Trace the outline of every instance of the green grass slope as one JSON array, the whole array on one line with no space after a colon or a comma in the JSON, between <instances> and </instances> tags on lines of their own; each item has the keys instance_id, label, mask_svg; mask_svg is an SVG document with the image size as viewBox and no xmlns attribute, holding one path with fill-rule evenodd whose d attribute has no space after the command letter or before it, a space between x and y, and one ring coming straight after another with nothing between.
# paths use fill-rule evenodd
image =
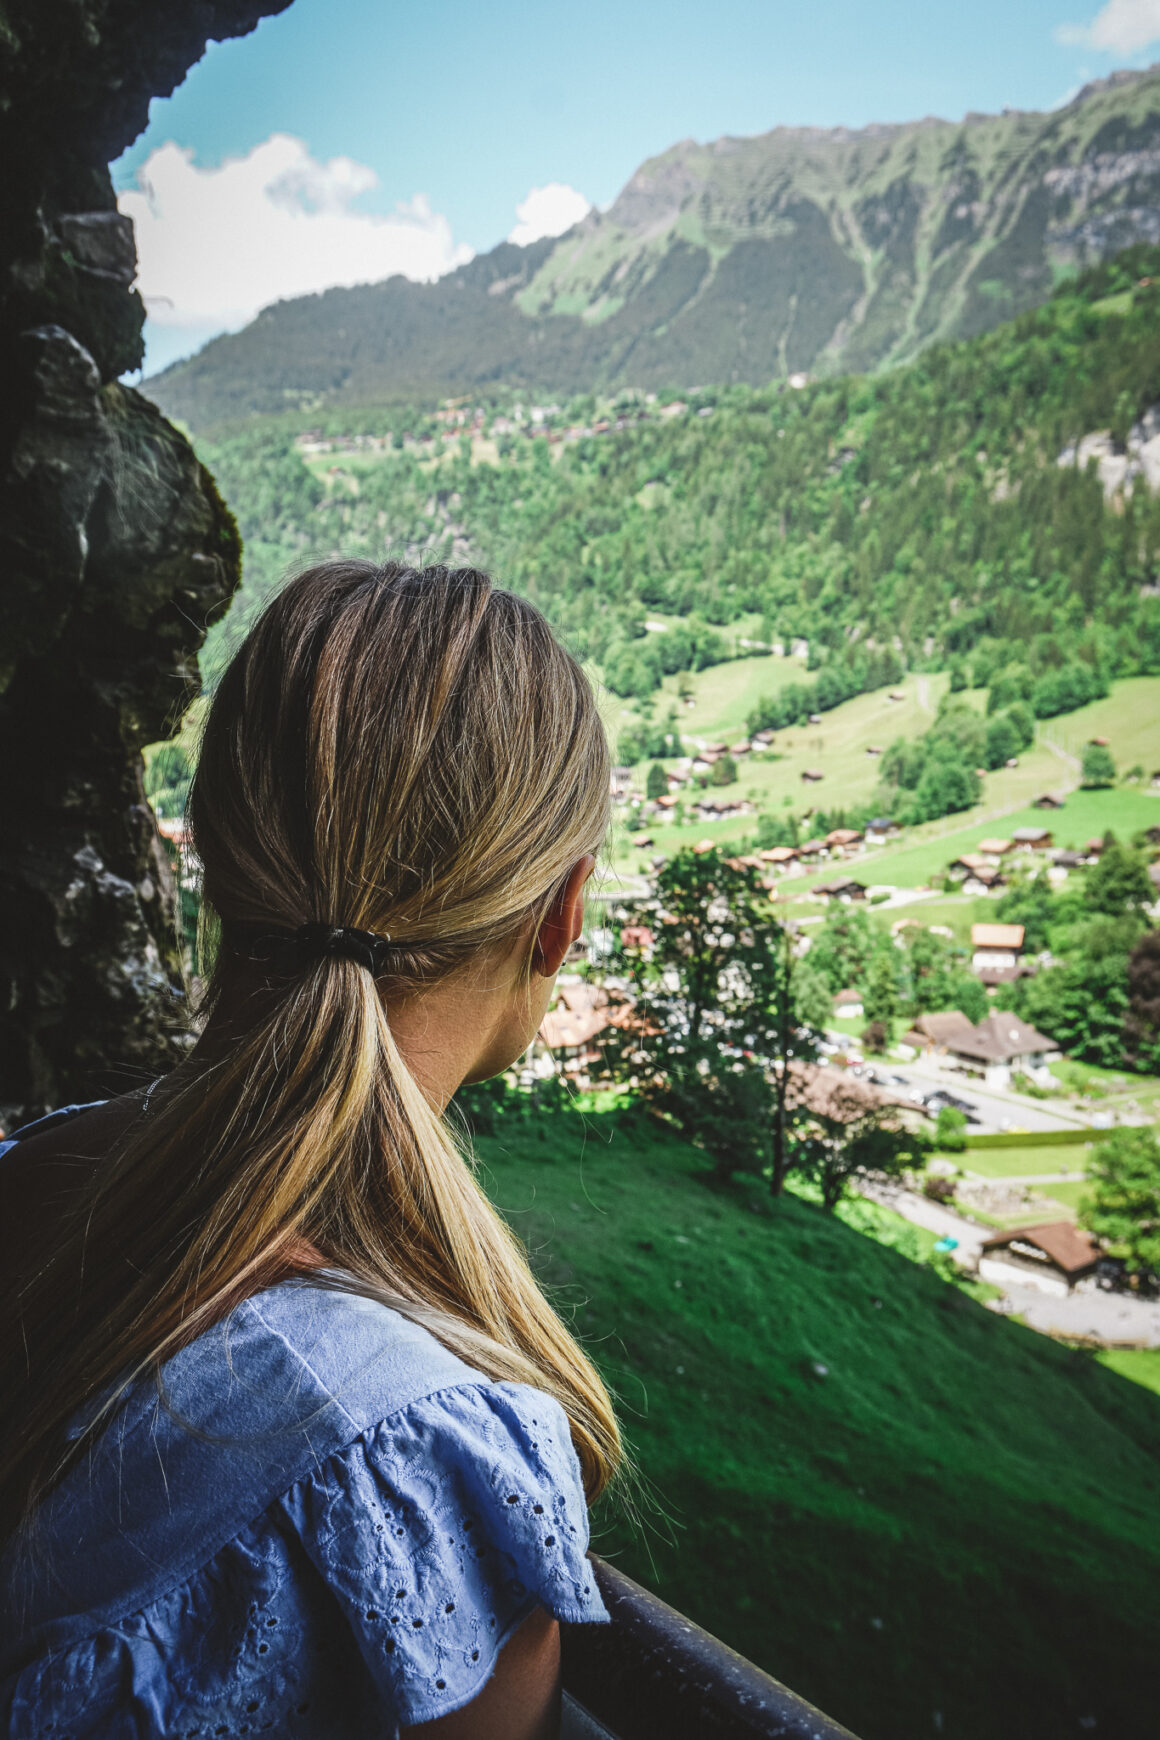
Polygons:
<instances>
[{"instance_id":1,"label":"green grass slope","mask_svg":"<svg viewBox=\"0 0 1160 1740\"><path fill-rule=\"evenodd\" d=\"M515 1123L476 1143L488 1188L529 1247L535 1265L618 1391L639 1468L672 1521L666 1535L645 1537L604 1514L594 1543L636 1577L870 1740L1054 1740L1085 1732L1141 1737L1154 1731L1153 1659L1160 1600L1160 1398L1095 1362L990 1314L925 1269L792 1197L766 1215L760 1192L711 1189L702 1156L660 1129L621 1114L559 1115Z\"/></svg>"}]
</instances>

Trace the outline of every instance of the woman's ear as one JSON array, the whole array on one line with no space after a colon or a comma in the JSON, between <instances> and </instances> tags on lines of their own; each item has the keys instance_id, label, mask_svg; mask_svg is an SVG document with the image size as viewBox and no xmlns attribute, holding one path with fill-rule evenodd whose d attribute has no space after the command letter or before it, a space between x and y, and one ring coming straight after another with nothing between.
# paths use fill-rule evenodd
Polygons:
<instances>
[{"instance_id":1,"label":"woman's ear","mask_svg":"<svg viewBox=\"0 0 1160 1740\"><path fill-rule=\"evenodd\" d=\"M540 925L532 958L533 969L540 977L551 978L559 971L571 945L581 935L584 912L584 887L595 866L595 855L586 852L574 865L565 884L553 900Z\"/></svg>"}]
</instances>

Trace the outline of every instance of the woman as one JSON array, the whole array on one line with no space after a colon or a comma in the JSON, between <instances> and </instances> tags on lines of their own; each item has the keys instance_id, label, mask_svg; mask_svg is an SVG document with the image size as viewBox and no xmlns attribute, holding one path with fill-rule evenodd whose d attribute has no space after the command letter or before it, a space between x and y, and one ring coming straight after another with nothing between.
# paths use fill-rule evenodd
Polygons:
<instances>
[{"instance_id":1,"label":"woman","mask_svg":"<svg viewBox=\"0 0 1160 1740\"><path fill-rule=\"evenodd\" d=\"M521 1054L543 1019L555 974L581 926L583 890L608 822L608 753L589 685L534 609L476 572L332 562L303 573L267 609L226 672L210 710L189 814L220 939L204 1032L188 1062L147 1091L31 1127L0 1160L0 1189L16 1272L5 1276L0 1525L9 1541L0 1632L0 1703L9 1736L219 1735L384 1736L413 1731L440 1740L542 1740L558 1720L558 1623L605 1617L586 1560L586 1506L617 1468L617 1426L601 1380L538 1290L519 1250L465 1166L440 1115L459 1084L492 1076Z\"/></svg>"}]
</instances>

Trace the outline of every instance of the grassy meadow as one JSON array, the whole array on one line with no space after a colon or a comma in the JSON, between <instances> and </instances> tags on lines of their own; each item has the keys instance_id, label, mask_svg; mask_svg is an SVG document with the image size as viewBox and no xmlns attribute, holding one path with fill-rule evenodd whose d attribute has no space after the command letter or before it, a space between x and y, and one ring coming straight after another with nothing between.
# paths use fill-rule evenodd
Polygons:
<instances>
[{"instance_id":1,"label":"grassy meadow","mask_svg":"<svg viewBox=\"0 0 1160 1740\"><path fill-rule=\"evenodd\" d=\"M1047 1145L1001 1148L991 1150L971 1148L955 1157L963 1169L987 1178L1006 1178L1066 1172L1078 1177L1085 1170L1092 1144L1099 1139L1099 1132L1093 1132L1091 1143L1051 1146Z\"/></svg>"},{"instance_id":2,"label":"grassy meadow","mask_svg":"<svg viewBox=\"0 0 1160 1740\"><path fill-rule=\"evenodd\" d=\"M1079 791L1079 759L1090 736L1106 736L1121 775L1138 764L1149 777L1160 764L1160 676L1117 680L1108 696L1070 714L1039 723L1035 744L1011 767L986 774L982 801L972 809L910 830L903 839L858 858L859 879L906 888L924 887L956 855L974 848L986 836L1027 825L1049 826L1058 846L1078 846L1110 827L1123 836L1160 820L1160 795L1140 783L1093 791ZM895 688L904 700L891 703L888 689L859 696L822 715L822 724L779 732L770 753L739 761L739 780L719 794L743 796L765 811L853 806L869 802L877 785L879 760L867 750L886 747L895 737L914 737L929 727L948 682L946 674L909 674ZM679 727L687 742L738 741L745 733L745 719L757 699L785 683L803 679L802 660L753 656L717 666L692 676L693 706L684 706L676 696L676 679L667 679L654 713L659 720L676 704ZM754 833L754 814L680 826L646 824L655 843L646 853L629 845L629 835L644 828L630 811L614 832L611 855L618 871L639 872L652 852L668 852L695 839L737 840ZM612 743L635 715L629 704L603 690L602 706ZM784 896L793 900L834 872L822 867L808 877L786 882ZM1059 812L1036 811L1033 800L1046 792L1066 798ZM804 785L801 775L806 768L823 771L823 781ZM965 698L981 711L986 694L974 690ZM640 764L637 783L642 790L647 766Z\"/></svg>"},{"instance_id":3,"label":"grassy meadow","mask_svg":"<svg viewBox=\"0 0 1160 1740\"><path fill-rule=\"evenodd\" d=\"M615 1113L524 1118L477 1143L485 1184L529 1249L533 1263L616 1389L641 1480L657 1506L635 1527L608 1504L597 1514L595 1548L867 1739L1058 1740L1094 1716L1097 1732L1143 1736L1154 1719L1152 1654L1160 1603L1160 1399L1144 1386L1154 1367L1112 1369L988 1312L910 1256L882 1244L792 1195L770 1208L758 1186L713 1187L702 1155L650 1121Z\"/></svg>"}]
</instances>

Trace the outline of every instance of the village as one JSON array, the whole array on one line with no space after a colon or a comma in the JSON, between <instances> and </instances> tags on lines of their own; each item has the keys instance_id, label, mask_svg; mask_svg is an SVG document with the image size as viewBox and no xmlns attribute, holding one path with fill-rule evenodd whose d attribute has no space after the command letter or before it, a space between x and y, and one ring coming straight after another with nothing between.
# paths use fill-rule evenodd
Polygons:
<instances>
[{"instance_id":1,"label":"village","mask_svg":"<svg viewBox=\"0 0 1160 1740\"><path fill-rule=\"evenodd\" d=\"M357 454L370 460L400 450L428 460L446 451L458 452L461 440L469 442L475 461L494 459L497 443L515 438L545 439L551 448L612 434L651 420L665 422L691 414L704 419L713 415L713 404L694 404L679 398L657 404L658 394L626 392L619 393L602 413L586 421L568 420L566 408L556 403L524 405L518 402L505 410L446 401L434 414L395 434L358 432L330 433L312 426L295 437L295 447L306 460L328 455ZM809 384L809 376L800 375L790 378L789 387L798 390Z\"/></svg>"},{"instance_id":2,"label":"village","mask_svg":"<svg viewBox=\"0 0 1160 1740\"><path fill-rule=\"evenodd\" d=\"M961 954L985 1013L950 1007L919 1012L870 1050L865 991L852 984L838 990L814 1060L791 1065L798 1103L853 1122L870 1107L888 1108L928 1129L949 1109L965 1130L959 1153L933 1155L923 1173L892 1183L860 1185L863 1194L920 1229L949 1260L990 1291L989 1306L1051 1334L1096 1345L1160 1348L1160 1302L1125 1293L1093 1236L1076 1225L1075 1212L1092 1146L1113 1126L1148 1126L1155 1110L1124 1094L1114 1107L1070 1091L1061 1074L1070 1060L1052 1037L995 1002L1001 991L1052 966L1051 951L1028 946L1025 924L973 917ZM1050 818L1067 800L1045 793L1033 805L1044 821L981 838L973 850L950 854L934 888L901 888L872 880L862 864L903 833L891 817L873 817L862 827L835 827L794 844L744 850L726 862L752 870L772 902L780 903L799 958L806 959L827 911L871 912L899 949L924 930L951 942L951 927L919 916L926 901L972 909L1037 876L1056 891L1099 864L1108 837L1092 836L1079 848L1058 846ZM596 916L559 979L556 1001L523 1063L524 1082L561 1074L578 1092L600 1090L602 1040L626 1019L626 985L608 964L626 948L649 960L655 934L623 902L624 885L611 883L594 907ZM710 823L754 809L715 780L773 743L774 733L759 732L741 741L700 743L665 769L666 791L640 792L632 768L614 768L610 793L634 849L646 853L654 844L648 823ZM1160 914L1160 829L1160 822L1145 831L1155 915ZM691 844L693 854L710 853L718 842L705 836ZM654 875L666 858L656 852L647 864Z\"/></svg>"}]
</instances>

